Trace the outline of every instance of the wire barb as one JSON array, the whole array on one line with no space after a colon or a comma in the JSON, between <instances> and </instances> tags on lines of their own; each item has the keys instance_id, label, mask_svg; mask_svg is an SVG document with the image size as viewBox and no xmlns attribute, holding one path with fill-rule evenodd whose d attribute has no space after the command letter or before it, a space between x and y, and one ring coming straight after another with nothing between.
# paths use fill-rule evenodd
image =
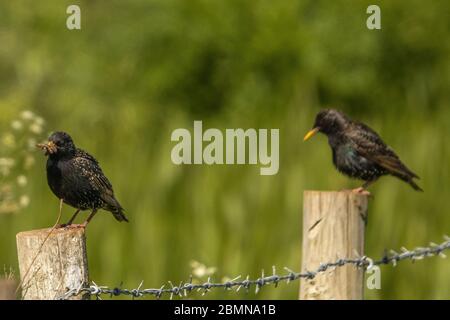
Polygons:
<instances>
[{"instance_id":1,"label":"wire barb","mask_svg":"<svg viewBox=\"0 0 450 320\"><path fill-rule=\"evenodd\" d=\"M258 293L262 287L272 284L276 287L280 282L284 282L288 283L302 278L307 279L313 279L319 274L324 273L328 270L348 265L352 265L358 268L369 270L378 265L391 265L395 267L398 262L404 260L409 260L414 261L435 256L446 257L443 251L450 249L450 237L444 236L445 241L440 244L430 243L430 247L418 247L411 251L402 246L400 254L393 250L385 251L381 259L375 260L365 256L356 255L357 258L338 258L335 262L321 263L318 268L314 271L295 272L285 266L284 270L288 273L283 275L277 275L275 266L272 267L272 274L267 276L264 274L264 270L259 278L252 280L248 276L243 280L239 280L241 276L236 277L232 280L228 280L222 283L217 283L211 282L210 276L204 284L196 284L192 282L192 276L190 276L189 281L184 283L182 281L178 286L174 286L172 282L168 281L170 287L162 286L158 289L142 289L143 281L139 284L138 288L132 290L119 288L110 288L106 286L99 286L94 282L89 286L83 288L79 287L70 289L57 299L61 300L65 300L78 295L88 294L100 300L102 295L116 296L123 295L127 295L133 298L138 298L149 295L159 299L164 295L168 295L170 299L177 296L181 298L185 297L195 291L201 291L203 296L215 288L223 288L227 290L235 289L237 293L242 287L249 291L251 287L255 287L255 293Z\"/></svg>"}]
</instances>

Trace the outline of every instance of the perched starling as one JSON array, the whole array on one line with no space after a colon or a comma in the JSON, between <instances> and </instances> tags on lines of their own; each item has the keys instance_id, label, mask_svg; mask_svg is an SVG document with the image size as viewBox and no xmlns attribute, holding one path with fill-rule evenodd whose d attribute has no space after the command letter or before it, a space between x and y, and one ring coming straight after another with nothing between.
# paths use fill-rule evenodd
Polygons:
<instances>
[{"instance_id":1,"label":"perched starling","mask_svg":"<svg viewBox=\"0 0 450 320\"><path fill-rule=\"evenodd\" d=\"M71 137L66 132L55 132L49 138L47 144L38 144L37 146L45 151L45 155L48 156L47 165L47 176L48 184L55 195L63 202L77 209L73 216L65 226L70 226L80 210L92 210L88 218L81 226L85 227L100 208L111 212L118 221L128 221L123 212L124 210L114 196L112 185L103 173L96 159L86 152L76 147Z\"/></svg>"},{"instance_id":2,"label":"perched starling","mask_svg":"<svg viewBox=\"0 0 450 320\"><path fill-rule=\"evenodd\" d=\"M344 174L353 178L357 178L365 181L362 187L354 190L363 193L367 187L381 176L389 174L394 176L408 183L417 191L424 191L412 180L415 178L419 179L419 177L404 165L396 154L390 147L385 144L376 132L364 124L350 120L347 116L340 112L332 109L328 109L319 112L316 117L313 129L308 132L304 138L304 142L320 131L327 135L329 144L332 150L333 162L337 169Z\"/></svg>"}]
</instances>

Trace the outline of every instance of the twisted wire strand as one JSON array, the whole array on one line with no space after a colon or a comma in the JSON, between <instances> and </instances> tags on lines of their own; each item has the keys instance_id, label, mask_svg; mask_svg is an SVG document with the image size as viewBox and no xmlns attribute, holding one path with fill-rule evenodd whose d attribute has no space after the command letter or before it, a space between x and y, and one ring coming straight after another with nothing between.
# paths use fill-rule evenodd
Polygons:
<instances>
[{"instance_id":1,"label":"twisted wire strand","mask_svg":"<svg viewBox=\"0 0 450 320\"><path fill-rule=\"evenodd\" d=\"M263 270L261 276L256 279L251 279L248 275L243 281L241 275L229 281L220 283L212 282L210 276L205 283L195 284L191 276L188 282L183 282L176 286L171 282L158 288L153 288L143 289L143 280L136 289L111 288L104 286L100 286L93 282L90 286L86 287L72 288L59 297L60 300L65 300L78 295L90 294L100 300L102 295L117 296L130 296L134 298L138 298L147 295L153 296L158 299L165 295L169 295L171 300L175 297L183 298L194 292L202 292L203 296L213 289L222 288L226 290L234 290L237 292L242 289L249 290L254 287L257 294L262 287L273 284L276 288L280 282L284 282L288 283L302 278L307 279L314 279L316 276L329 270L347 265L352 265L358 268L362 268L369 270L378 265L387 265L391 264L395 267L399 261L408 260L414 261L435 256L446 258L444 251L450 249L450 238L445 235L445 241L439 244L432 243L427 247L418 247L412 250L402 247L399 252L392 250L386 251L383 257L377 260L374 260L366 256L351 258L346 258L338 259L333 262L321 263L318 268L313 271L295 272L286 267L284 269L287 273L283 275L278 275L276 269L273 265L271 275L265 275Z\"/></svg>"}]
</instances>

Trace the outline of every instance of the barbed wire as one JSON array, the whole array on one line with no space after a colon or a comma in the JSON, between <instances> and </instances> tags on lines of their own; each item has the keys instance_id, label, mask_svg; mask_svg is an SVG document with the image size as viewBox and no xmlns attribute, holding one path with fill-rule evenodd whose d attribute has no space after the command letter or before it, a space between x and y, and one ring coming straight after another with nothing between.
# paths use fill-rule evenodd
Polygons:
<instances>
[{"instance_id":1,"label":"barbed wire","mask_svg":"<svg viewBox=\"0 0 450 320\"><path fill-rule=\"evenodd\" d=\"M286 267L284 269L287 273L283 275L278 275L274 266L272 268L272 274L267 276L264 274L264 270L259 278L251 280L248 275L243 281L240 276L228 281L221 283L211 282L210 276L205 283L195 284L191 275L188 282L182 282L177 286L171 282L158 288L142 289L143 280L136 289L110 288L106 286L99 286L94 282L88 287L71 288L57 299L61 300L65 300L75 296L88 294L100 300L102 295L109 295L110 297L123 295L138 298L148 295L153 296L159 299L164 295L169 295L171 300L175 297L183 298L194 292L200 292L204 295L213 289L220 288L227 290L234 290L238 293L242 288L248 291L254 287L257 294L262 287L273 284L276 288L280 282L284 282L288 283L302 278L307 279L313 279L318 275L327 271L327 270L348 265L352 265L358 268L363 268L370 271L374 266L391 264L395 267L399 261L406 260L411 260L413 261L435 256L446 258L444 251L450 249L450 237L445 236L445 241L440 244L432 243L427 247L418 247L412 250L402 247L399 252L392 250L386 251L383 257L378 260L374 260L366 256L361 257L355 252L356 258L346 258L338 259L333 262L321 263L315 271L295 272Z\"/></svg>"}]
</instances>

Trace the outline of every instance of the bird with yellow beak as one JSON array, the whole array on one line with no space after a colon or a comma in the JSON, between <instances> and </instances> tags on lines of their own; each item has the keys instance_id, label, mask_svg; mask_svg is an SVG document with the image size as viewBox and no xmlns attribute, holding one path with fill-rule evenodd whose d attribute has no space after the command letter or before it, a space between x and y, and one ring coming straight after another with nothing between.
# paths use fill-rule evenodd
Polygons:
<instances>
[{"instance_id":1,"label":"bird with yellow beak","mask_svg":"<svg viewBox=\"0 0 450 320\"><path fill-rule=\"evenodd\" d=\"M377 133L366 125L359 122L353 121L341 112L333 109L327 109L319 112L316 117L313 127L304 137L304 142L313 137L316 133L320 132L326 135L330 146L332 150L332 157L335 167L342 173L352 178L364 180L366 182L359 188L353 189L354 192L369 194L366 188L382 176L387 175L391 175L396 177L409 184L414 189L418 191L424 191L412 180L419 177L404 165L392 148L386 145Z\"/></svg>"}]
</instances>

